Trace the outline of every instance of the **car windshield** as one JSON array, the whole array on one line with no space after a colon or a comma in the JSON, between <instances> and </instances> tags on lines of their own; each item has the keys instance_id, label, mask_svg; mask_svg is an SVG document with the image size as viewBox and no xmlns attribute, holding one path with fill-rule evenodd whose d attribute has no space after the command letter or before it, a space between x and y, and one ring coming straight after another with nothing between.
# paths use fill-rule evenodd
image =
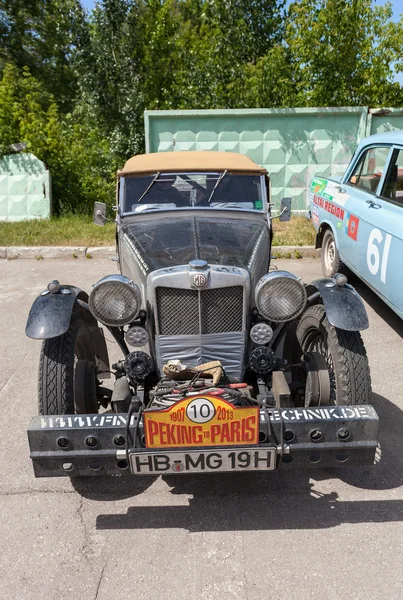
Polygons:
<instances>
[{"instance_id":1,"label":"car windshield","mask_svg":"<svg viewBox=\"0 0 403 600\"><path fill-rule=\"evenodd\" d=\"M262 210L264 206L261 178L259 175L235 175L227 173L195 174L185 173L187 174L158 174L135 177L122 177L120 181L120 198L124 213L137 213L155 210L164 210L190 208L208 208L219 209L224 208L251 210Z\"/></svg>"}]
</instances>

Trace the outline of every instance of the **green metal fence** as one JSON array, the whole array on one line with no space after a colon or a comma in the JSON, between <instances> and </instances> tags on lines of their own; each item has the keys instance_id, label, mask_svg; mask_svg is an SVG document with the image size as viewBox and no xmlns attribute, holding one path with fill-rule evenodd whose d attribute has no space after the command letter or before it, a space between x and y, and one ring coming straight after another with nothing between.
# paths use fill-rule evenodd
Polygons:
<instances>
[{"instance_id":1,"label":"green metal fence","mask_svg":"<svg viewBox=\"0 0 403 600\"><path fill-rule=\"evenodd\" d=\"M212 150L240 152L249 156L268 170L271 182L272 199L278 206L282 197L292 197L293 212L305 212L307 207L307 190L314 175L329 176L339 176L344 172L360 139L372 133L403 128L403 109L370 109L366 107L345 107L341 108L311 108L178 111L145 111L146 152L193 150Z\"/></svg>"},{"instance_id":2,"label":"green metal fence","mask_svg":"<svg viewBox=\"0 0 403 600\"><path fill-rule=\"evenodd\" d=\"M37 218L46 218L50 216L51 208L51 184L50 173L41 161L31 154L22 153L3 156L0 160L0 220L7 221L18 221Z\"/></svg>"}]
</instances>

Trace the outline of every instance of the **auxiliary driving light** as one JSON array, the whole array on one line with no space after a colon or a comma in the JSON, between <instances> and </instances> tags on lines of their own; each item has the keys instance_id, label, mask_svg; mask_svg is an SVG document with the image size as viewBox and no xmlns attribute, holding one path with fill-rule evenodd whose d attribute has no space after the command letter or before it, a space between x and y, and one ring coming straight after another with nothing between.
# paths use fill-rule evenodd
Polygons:
<instances>
[{"instance_id":1,"label":"auxiliary driving light","mask_svg":"<svg viewBox=\"0 0 403 600\"><path fill-rule=\"evenodd\" d=\"M126 341L129 345L136 347L141 347L147 344L149 339L147 330L142 327L138 326L134 326L129 328L125 335Z\"/></svg>"},{"instance_id":2,"label":"auxiliary driving light","mask_svg":"<svg viewBox=\"0 0 403 600\"><path fill-rule=\"evenodd\" d=\"M253 342L259 345L264 345L270 342L273 336L273 330L268 324L264 323L257 323L251 328L250 332L250 336Z\"/></svg>"},{"instance_id":3,"label":"auxiliary driving light","mask_svg":"<svg viewBox=\"0 0 403 600\"><path fill-rule=\"evenodd\" d=\"M124 365L125 365L126 374L132 379L137 380L142 380L149 375L152 370L153 366L152 360L150 356L144 352L140 351L135 351L130 353L126 356Z\"/></svg>"},{"instance_id":4,"label":"auxiliary driving light","mask_svg":"<svg viewBox=\"0 0 403 600\"><path fill-rule=\"evenodd\" d=\"M306 305L307 299L307 295L305 287L298 277L286 271L275 271L267 274L262 277L257 284L255 292L256 305L260 314L267 320L280 323L292 320L299 316L303 311Z\"/></svg>"},{"instance_id":5,"label":"auxiliary driving light","mask_svg":"<svg viewBox=\"0 0 403 600\"><path fill-rule=\"evenodd\" d=\"M258 347L260 348L255 348L249 357L249 363L250 367L255 373L263 375L267 374L275 369L276 361L275 354L271 348L265 347Z\"/></svg>"},{"instance_id":6,"label":"auxiliary driving light","mask_svg":"<svg viewBox=\"0 0 403 600\"><path fill-rule=\"evenodd\" d=\"M95 284L89 298L89 308L96 319L102 323L109 326L121 326L129 324L134 321L140 311L141 303L141 295L138 286L125 276L117 274L115 275L109 275L103 278Z\"/></svg>"}]
</instances>

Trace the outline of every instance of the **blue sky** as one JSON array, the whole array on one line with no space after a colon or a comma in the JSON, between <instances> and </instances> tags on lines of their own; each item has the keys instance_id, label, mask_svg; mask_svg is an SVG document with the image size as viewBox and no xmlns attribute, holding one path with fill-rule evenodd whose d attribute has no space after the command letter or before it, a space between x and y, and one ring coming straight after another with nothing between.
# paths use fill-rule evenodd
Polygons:
<instances>
[{"instance_id":1,"label":"blue sky","mask_svg":"<svg viewBox=\"0 0 403 600\"><path fill-rule=\"evenodd\" d=\"M95 1L93 0L81 0L82 5L87 9L90 10L94 7L95 3Z\"/></svg>"},{"instance_id":2,"label":"blue sky","mask_svg":"<svg viewBox=\"0 0 403 600\"><path fill-rule=\"evenodd\" d=\"M403 0L392 0L391 5L392 3L393 9L393 16L394 20L398 20L400 14L403 13ZM376 0L375 3L379 5L384 5L386 4L386 0Z\"/></svg>"}]
</instances>

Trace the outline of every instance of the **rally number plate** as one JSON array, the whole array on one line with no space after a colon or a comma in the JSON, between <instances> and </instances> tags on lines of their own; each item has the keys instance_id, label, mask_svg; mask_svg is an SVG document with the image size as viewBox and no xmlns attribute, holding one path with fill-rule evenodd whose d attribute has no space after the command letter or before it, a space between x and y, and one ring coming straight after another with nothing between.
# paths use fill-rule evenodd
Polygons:
<instances>
[{"instance_id":1,"label":"rally number plate","mask_svg":"<svg viewBox=\"0 0 403 600\"><path fill-rule=\"evenodd\" d=\"M130 452L131 473L138 475L160 475L172 473L219 472L262 470L274 470L276 466L276 448L242 449L236 448L225 450L221 449L214 451L210 450L198 451L199 450L160 452Z\"/></svg>"},{"instance_id":2,"label":"rally number plate","mask_svg":"<svg viewBox=\"0 0 403 600\"><path fill-rule=\"evenodd\" d=\"M177 402L167 409L161 410L147 410L143 412L146 448L165 449L189 447L211 447L253 445L258 443L259 429L259 406L235 407L220 396L206 395L190 396Z\"/></svg>"}]
</instances>

